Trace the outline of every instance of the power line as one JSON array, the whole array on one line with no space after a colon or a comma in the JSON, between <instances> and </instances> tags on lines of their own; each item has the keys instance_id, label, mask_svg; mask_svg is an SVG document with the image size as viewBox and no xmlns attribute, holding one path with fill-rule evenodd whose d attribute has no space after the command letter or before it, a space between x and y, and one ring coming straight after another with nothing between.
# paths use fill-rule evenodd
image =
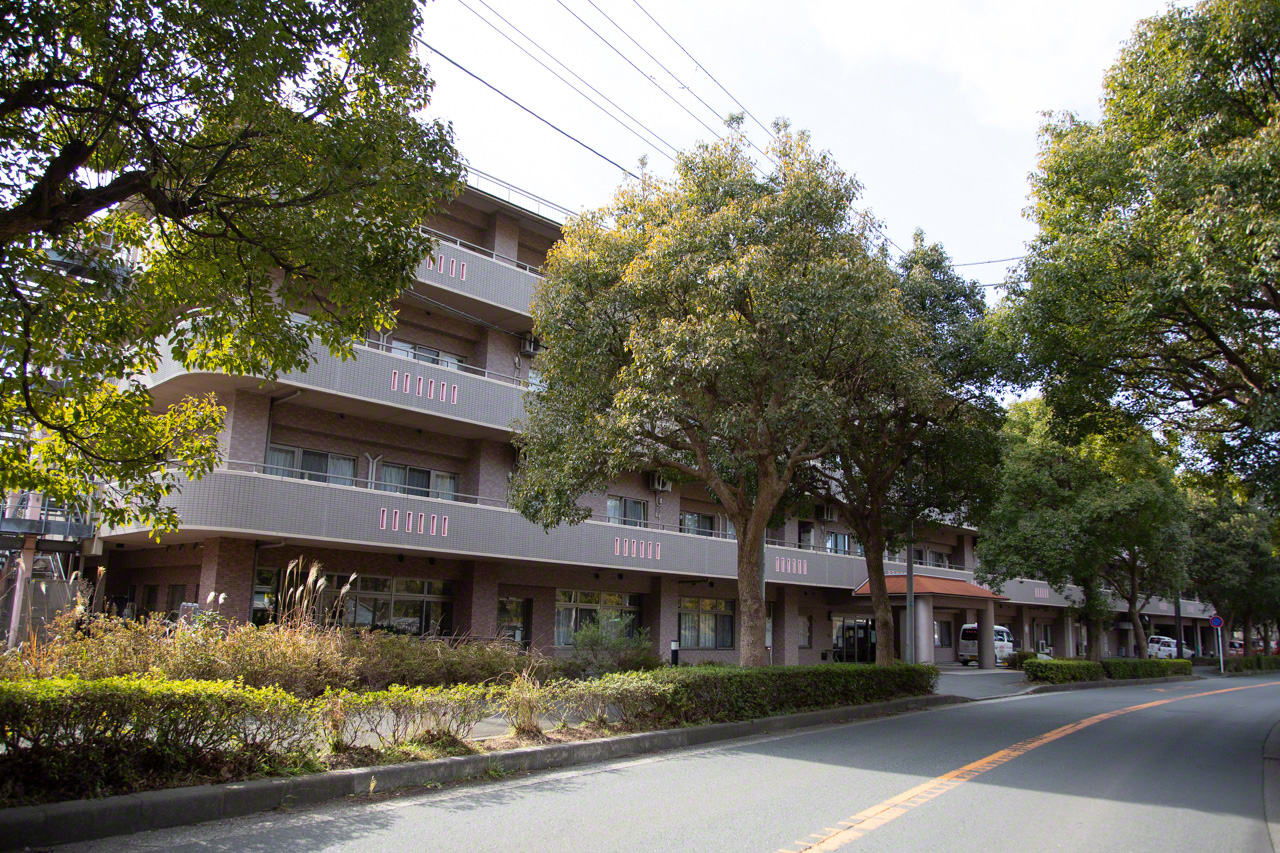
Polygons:
<instances>
[{"instance_id":1,"label":"power line","mask_svg":"<svg viewBox=\"0 0 1280 853\"><path fill-rule=\"evenodd\" d=\"M670 76L681 88L687 91L710 112L720 119L724 118L709 104L664 64L649 51L633 36L622 27L592 0L586 0L592 7L621 33L625 36L651 60ZM758 152L767 158L768 154L748 138L749 144Z\"/></svg>"},{"instance_id":2,"label":"power line","mask_svg":"<svg viewBox=\"0 0 1280 853\"><path fill-rule=\"evenodd\" d=\"M584 148L630 177L639 180L638 176L608 157L562 129L467 69L437 49L415 34L413 37L414 41L444 59L458 69L557 132Z\"/></svg>"},{"instance_id":3,"label":"power line","mask_svg":"<svg viewBox=\"0 0 1280 853\"><path fill-rule=\"evenodd\" d=\"M682 44L669 32L640 4L639 0L633 0L636 6L694 63L697 68L705 73L720 89L727 96L748 116L772 138L774 138L773 132L761 122L710 73L706 68L702 66Z\"/></svg>"},{"instance_id":4,"label":"power line","mask_svg":"<svg viewBox=\"0 0 1280 853\"><path fill-rule=\"evenodd\" d=\"M463 0L457 0L461 5L562 82L643 142L647 146L653 144L634 129L626 124L531 53ZM477 0L488 10L559 65L628 118L674 152L679 150L641 122L620 106L597 89L495 10L484 0ZM673 157L660 149L656 150L664 156L674 161Z\"/></svg>"},{"instance_id":5,"label":"power line","mask_svg":"<svg viewBox=\"0 0 1280 853\"><path fill-rule=\"evenodd\" d=\"M985 265L1022 260L1026 256L1016 256L1012 257L978 262L973 262L951 265L954 267L963 267Z\"/></svg>"},{"instance_id":6,"label":"power line","mask_svg":"<svg viewBox=\"0 0 1280 853\"><path fill-rule=\"evenodd\" d=\"M576 13L561 0L557 0L557 3L601 41L612 50L643 77L651 83L709 132L718 139L722 138L719 133L704 122L684 104L676 98L651 76L647 74L628 57Z\"/></svg>"}]
</instances>

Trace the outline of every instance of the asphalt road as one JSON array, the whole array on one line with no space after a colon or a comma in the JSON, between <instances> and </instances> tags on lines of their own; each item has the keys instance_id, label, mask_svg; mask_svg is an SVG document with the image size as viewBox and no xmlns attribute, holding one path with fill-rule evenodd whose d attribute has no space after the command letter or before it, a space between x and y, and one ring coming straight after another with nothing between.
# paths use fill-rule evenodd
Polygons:
<instances>
[{"instance_id":1,"label":"asphalt road","mask_svg":"<svg viewBox=\"0 0 1280 853\"><path fill-rule=\"evenodd\" d=\"M101 851L189 850L512 851L798 851L820 843L821 849L905 851L930 850L1161 850L1272 851L1264 810L1262 749L1268 734L1280 719L1280 677L1259 676L1023 696L751 739L574 769L157 832L66 848Z\"/></svg>"}]
</instances>

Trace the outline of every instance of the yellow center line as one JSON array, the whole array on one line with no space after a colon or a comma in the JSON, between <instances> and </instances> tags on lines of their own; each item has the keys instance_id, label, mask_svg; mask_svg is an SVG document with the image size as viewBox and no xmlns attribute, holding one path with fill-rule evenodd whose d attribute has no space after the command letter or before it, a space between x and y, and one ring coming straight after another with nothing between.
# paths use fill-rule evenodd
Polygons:
<instances>
[{"instance_id":1,"label":"yellow center line","mask_svg":"<svg viewBox=\"0 0 1280 853\"><path fill-rule=\"evenodd\" d=\"M1098 714L1013 745L930 780L853 815L848 820L836 821L842 828L838 830L829 827L822 833L813 833L809 837L818 841L796 841L796 850L781 848L778 853L803 853L807 851L832 851L844 846L879 827L961 784L1041 746L1098 723L1127 714L1189 699L1269 686L1280 686L1280 680L1171 697Z\"/></svg>"}]
</instances>

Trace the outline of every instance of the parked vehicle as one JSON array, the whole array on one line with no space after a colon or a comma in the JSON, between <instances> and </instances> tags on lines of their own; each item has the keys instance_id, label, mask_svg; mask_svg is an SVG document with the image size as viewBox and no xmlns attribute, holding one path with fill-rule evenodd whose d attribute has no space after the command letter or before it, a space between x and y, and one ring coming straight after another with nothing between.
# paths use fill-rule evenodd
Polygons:
<instances>
[{"instance_id":1,"label":"parked vehicle","mask_svg":"<svg viewBox=\"0 0 1280 853\"><path fill-rule=\"evenodd\" d=\"M962 626L957 651L957 658L961 664L967 666L971 661L976 663L979 659L978 627L976 622ZM1013 636L1010 630L1002 626L995 626L995 659L999 661L1013 654L1014 649Z\"/></svg>"},{"instance_id":2,"label":"parked vehicle","mask_svg":"<svg viewBox=\"0 0 1280 853\"><path fill-rule=\"evenodd\" d=\"M1148 639L1148 652L1150 657L1160 659L1172 659L1177 657L1177 643L1175 639L1161 636L1154 636ZM1188 643L1183 643L1182 658L1191 658L1194 654Z\"/></svg>"}]
</instances>

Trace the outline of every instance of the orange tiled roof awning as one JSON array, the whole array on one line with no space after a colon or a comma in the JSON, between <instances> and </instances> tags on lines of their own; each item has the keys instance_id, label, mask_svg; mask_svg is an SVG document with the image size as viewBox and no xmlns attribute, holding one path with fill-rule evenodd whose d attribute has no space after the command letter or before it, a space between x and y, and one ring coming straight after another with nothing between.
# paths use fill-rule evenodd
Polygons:
<instances>
[{"instance_id":1,"label":"orange tiled roof awning","mask_svg":"<svg viewBox=\"0 0 1280 853\"><path fill-rule=\"evenodd\" d=\"M926 575L915 575L913 591L917 594L1001 600L1008 600L1007 597L995 593L988 589L963 580L951 578L942 578ZM906 595L906 575L891 575L886 577L887 590L890 595ZM868 579L855 590L854 595L870 595Z\"/></svg>"}]
</instances>

